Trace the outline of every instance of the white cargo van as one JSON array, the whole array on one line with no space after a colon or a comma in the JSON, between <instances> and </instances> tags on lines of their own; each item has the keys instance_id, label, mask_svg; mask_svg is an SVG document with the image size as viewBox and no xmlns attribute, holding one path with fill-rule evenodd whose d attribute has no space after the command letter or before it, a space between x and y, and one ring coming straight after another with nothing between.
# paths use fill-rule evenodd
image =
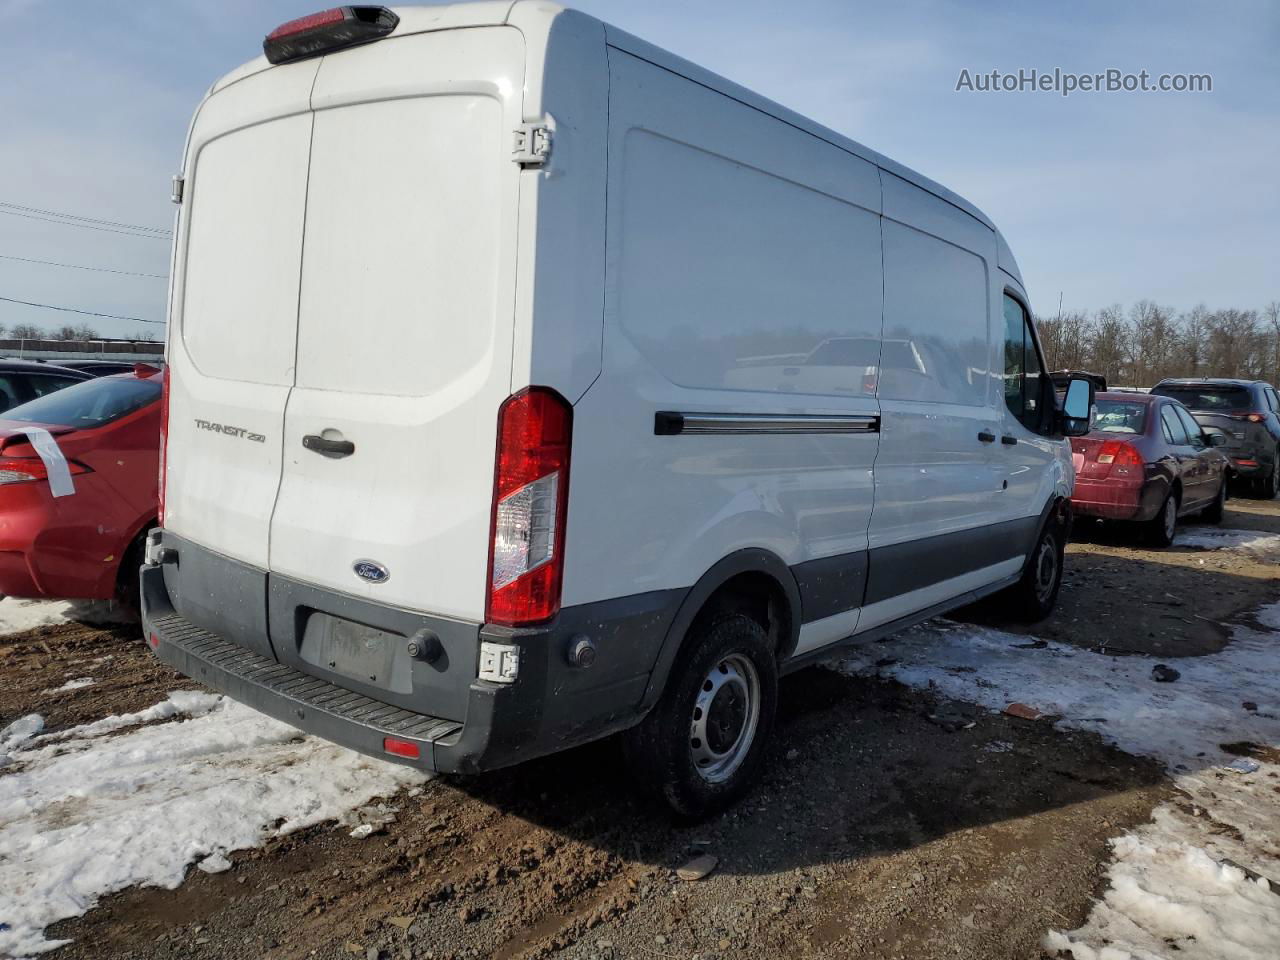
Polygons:
<instances>
[{"instance_id":1,"label":"white cargo van","mask_svg":"<svg viewBox=\"0 0 1280 960\"><path fill-rule=\"evenodd\" d=\"M151 533L141 582L147 640L163 661L273 716L357 749L437 771L484 771L622 731L641 783L686 815L727 804L758 771L775 711L778 676L828 654L834 643L877 637L1001 589L1024 615L1046 615L1058 591L1074 469L1063 435L1086 430L1091 387L1081 380L1057 409L1013 256L989 220L955 194L860 145L611 26L543 2L505 0L432 7L342 7L284 25L264 41L264 54L215 83L192 121L181 178L171 294L161 528Z\"/></svg>"}]
</instances>

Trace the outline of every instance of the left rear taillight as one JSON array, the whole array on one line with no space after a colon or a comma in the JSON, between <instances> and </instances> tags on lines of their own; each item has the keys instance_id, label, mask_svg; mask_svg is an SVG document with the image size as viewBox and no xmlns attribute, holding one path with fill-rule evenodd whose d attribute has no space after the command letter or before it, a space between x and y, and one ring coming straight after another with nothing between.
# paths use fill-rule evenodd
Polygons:
<instances>
[{"instance_id":1,"label":"left rear taillight","mask_svg":"<svg viewBox=\"0 0 1280 960\"><path fill-rule=\"evenodd\" d=\"M375 41L390 34L399 23L399 16L384 6L343 6L311 14L282 24L264 38L263 47L265 57L271 64L280 64L322 55L343 48Z\"/></svg>"},{"instance_id":2,"label":"left rear taillight","mask_svg":"<svg viewBox=\"0 0 1280 960\"><path fill-rule=\"evenodd\" d=\"M48 471L43 460L37 457L0 457L0 485L48 480ZM72 476L82 475L92 472L91 468L75 460L68 460L67 465Z\"/></svg>"},{"instance_id":3,"label":"left rear taillight","mask_svg":"<svg viewBox=\"0 0 1280 960\"><path fill-rule=\"evenodd\" d=\"M555 616L560 607L573 409L565 399L549 388L531 387L508 398L499 409L497 446L486 603L486 622L517 627L546 621Z\"/></svg>"},{"instance_id":4,"label":"left rear taillight","mask_svg":"<svg viewBox=\"0 0 1280 960\"><path fill-rule=\"evenodd\" d=\"M1145 462L1141 453L1129 442L1118 440L1107 440L1100 446L1096 459L1098 464L1106 466L1110 469L1102 472L1104 476L1129 477L1140 477L1144 475Z\"/></svg>"},{"instance_id":5,"label":"left rear taillight","mask_svg":"<svg viewBox=\"0 0 1280 960\"><path fill-rule=\"evenodd\" d=\"M165 493L167 469L167 444L169 429L169 410L171 367L166 366L162 378L162 385L160 419L160 432L158 452L158 517L157 524L163 527L165 515Z\"/></svg>"}]
</instances>

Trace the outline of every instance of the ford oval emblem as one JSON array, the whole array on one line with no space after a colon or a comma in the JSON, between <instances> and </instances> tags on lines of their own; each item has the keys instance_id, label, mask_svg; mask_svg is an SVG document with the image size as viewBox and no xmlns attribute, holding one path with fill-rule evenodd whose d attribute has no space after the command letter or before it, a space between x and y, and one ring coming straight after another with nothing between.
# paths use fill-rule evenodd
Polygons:
<instances>
[{"instance_id":1,"label":"ford oval emblem","mask_svg":"<svg viewBox=\"0 0 1280 960\"><path fill-rule=\"evenodd\" d=\"M390 574L386 567L375 561L361 558L353 563L353 572L361 579L369 583L378 584L385 583L389 579Z\"/></svg>"}]
</instances>

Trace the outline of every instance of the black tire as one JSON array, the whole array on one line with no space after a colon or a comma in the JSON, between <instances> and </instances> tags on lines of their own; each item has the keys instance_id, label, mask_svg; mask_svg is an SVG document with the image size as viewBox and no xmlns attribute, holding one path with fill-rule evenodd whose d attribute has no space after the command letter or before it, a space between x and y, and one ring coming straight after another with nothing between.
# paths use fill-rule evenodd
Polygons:
<instances>
[{"instance_id":1,"label":"black tire","mask_svg":"<svg viewBox=\"0 0 1280 960\"><path fill-rule=\"evenodd\" d=\"M1176 492L1171 492L1166 498L1157 514L1143 525L1142 534L1147 543L1153 546L1163 548L1171 545L1176 535L1177 517L1179 502Z\"/></svg>"},{"instance_id":2,"label":"black tire","mask_svg":"<svg viewBox=\"0 0 1280 960\"><path fill-rule=\"evenodd\" d=\"M1228 496L1228 477L1224 474L1221 480L1220 488L1217 495L1210 505L1201 512L1201 518L1206 522L1212 524L1220 524L1224 518L1225 506Z\"/></svg>"},{"instance_id":3,"label":"black tire","mask_svg":"<svg viewBox=\"0 0 1280 960\"><path fill-rule=\"evenodd\" d=\"M151 525L149 523L126 550L122 558L117 574L115 598L121 609L130 616L140 616L140 575L139 571L144 559L147 532Z\"/></svg>"},{"instance_id":4,"label":"black tire","mask_svg":"<svg viewBox=\"0 0 1280 960\"><path fill-rule=\"evenodd\" d=\"M694 622L660 699L641 723L624 734L623 744L631 774L644 792L663 802L682 818L699 819L725 809L742 795L759 774L776 711L778 674L775 652L762 625L744 614L724 613ZM727 758L733 762L707 760L715 755ZM738 736L732 737L734 724L738 724ZM694 733L710 733L702 739ZM717 746L727 747L718 755Z\"/></svg>"},{"instance_id":5,"label":"black tire","mask_svg":"<svg viewBox=\"0 0 1280 960\"><path fill-rule=\"evenodd\" d=\"M1277 450L1272 467L1266 476L1255 479L1251 485L1251 492L1254 497L1265 500L1274 499L1280 491L1280 450Z\"/></svg>"},{"instance_id":6,"label":"black tire","mask_svg":"<svg viewBox=\"0 0 1280 960\"><path fill-rule=\"evenodd\" d=\"M1060 591L1065 558L1065 532L1062 525L1051 522L1046 525L1030 555L1020 581L1003 594L1014 616L1021 622L1037 622L1048 617L1054 608Z\"/></svg>"}]
</instances>

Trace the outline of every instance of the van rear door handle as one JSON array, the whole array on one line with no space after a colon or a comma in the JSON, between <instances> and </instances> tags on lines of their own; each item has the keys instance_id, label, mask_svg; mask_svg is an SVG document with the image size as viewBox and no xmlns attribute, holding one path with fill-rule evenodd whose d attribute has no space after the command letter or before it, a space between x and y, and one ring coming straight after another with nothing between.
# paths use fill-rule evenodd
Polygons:
<instances>
[{"instance_id":1,"label":"van rear door handle","mask_svg":"<svg viewBox=\"0 0 1280 960\"><path fill-rule=\"evenodd\" d=\"M332 458L339 458L348 456L354 453L355 448L354 443L348 440L335 440L316 435L304 435L301 442L305 448Z\"/></svg>"},{"instance_id":2,"label":"van rear door handle","mask_svg":"<svg viewBox=\"0 0 1280 960\"><path fill-rule=\"evenodd\" d=\"M987 431L983 431L978 433L978 439L983 443L993 443L996 439L995 435Z\"/></svg>"},{"instance_id":3,"label":"van rear door handle","mask_svg":"<svg viewBox=\"0 0 1280 960\"><path fill-rule=\"evenodd\" d=\"M1007 435L1002 435L1001 440L1002 444L1010 446L1016 445L1018 441L1016 437Z\"/></svg>"}]
</instances>

